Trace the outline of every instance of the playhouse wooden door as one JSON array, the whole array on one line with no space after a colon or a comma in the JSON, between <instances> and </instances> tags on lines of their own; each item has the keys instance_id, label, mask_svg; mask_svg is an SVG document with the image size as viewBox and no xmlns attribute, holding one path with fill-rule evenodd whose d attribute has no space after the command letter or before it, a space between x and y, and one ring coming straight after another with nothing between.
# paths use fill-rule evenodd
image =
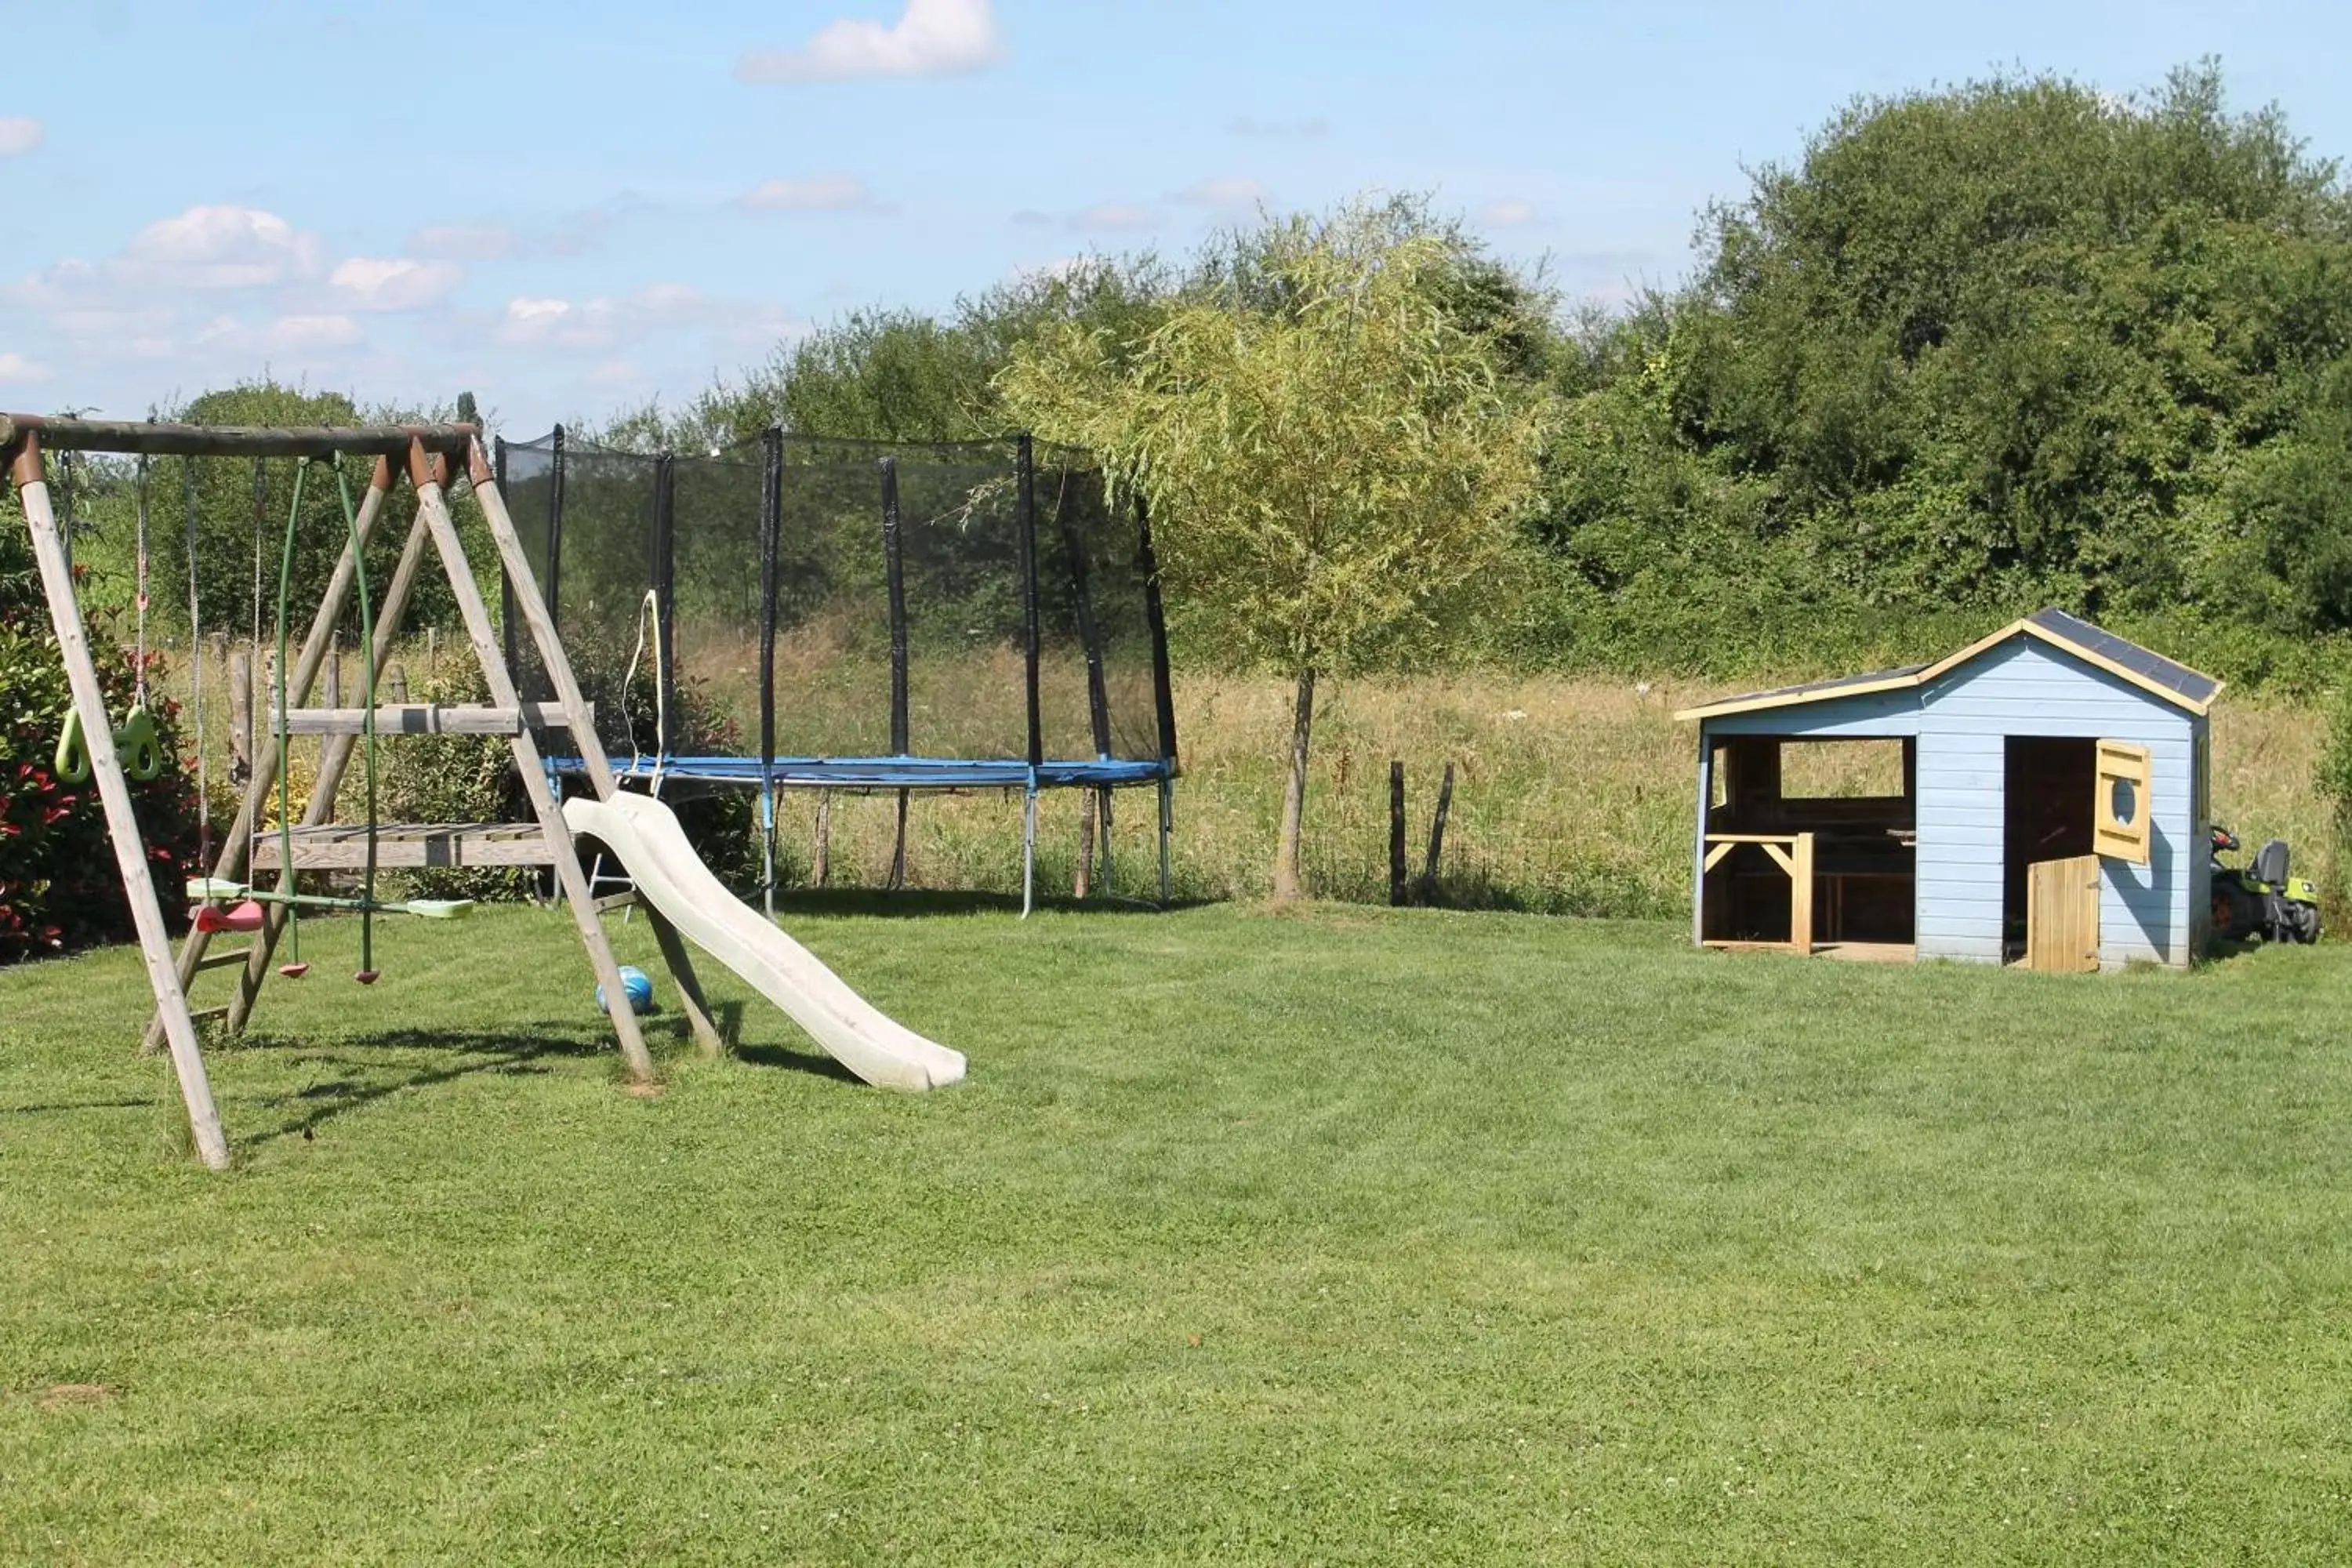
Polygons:
<instances>
[{"instance_id":1,"label":"playhouse wooden door","mask_svg":"<svg viewBox=\"0 0 2352 1568\"><path fill-rule=\"evenodd\" d=\"M2096 854L2036 862L2028 868L2028 910L2025 968L2061 973L2088 973L2099 968L2101 859Z\"/></svg>"}]
</instances>

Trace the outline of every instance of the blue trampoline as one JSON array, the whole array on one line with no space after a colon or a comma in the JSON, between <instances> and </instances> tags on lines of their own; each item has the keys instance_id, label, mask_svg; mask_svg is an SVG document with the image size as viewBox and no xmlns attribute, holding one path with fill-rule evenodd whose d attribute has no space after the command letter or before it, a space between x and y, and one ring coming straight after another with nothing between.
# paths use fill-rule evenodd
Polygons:
<instances>
[{"instance_id":1,"label":"blue trampoline","mask_svg":"<svg viewBox=\"0 0 2352 1568\"><path fill-rule=\"evenodd\" d=\"M1022 795L1024 912L1034 902L1038 795L1051 788L1098 792L1103 884L1109 885L1112 791L1150 787L1158 796L1160 896L1166 902L1177 750L1162 605L1148 516L1113 504L1100 470L1086 454L1013 439L969 443L869 443L801 437L772 428L754 440L704 455L623 453L567 440L562 426L541 440L498 445L501 486L608 752L624 776L656 791L673 784L757 789L765 883L773 896L778 792L795 789L899 796L898 866L904 864L907 799L921 794L1000 790ZM529 647L510 634L509 658L528 685L537 684ZM577 758L548 759L557 781L581 772Z\"/></svg>"}]
</instances>

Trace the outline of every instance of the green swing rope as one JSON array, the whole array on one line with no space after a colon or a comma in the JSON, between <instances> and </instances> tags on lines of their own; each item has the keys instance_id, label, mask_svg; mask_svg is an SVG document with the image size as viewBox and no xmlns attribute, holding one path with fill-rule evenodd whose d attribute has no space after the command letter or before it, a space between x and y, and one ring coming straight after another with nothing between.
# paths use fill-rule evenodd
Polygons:
<instances>
[{"instance_id":1,"label":"green swing rope","mask_svg":"<svg viewBox=\"0 0 2352 1568\"><path fill-rule=\"evenodd\" d=\"M373 920L377 909L378 796L374 625L357 516L339 453L332 460L352 559L361 614L361 657L362 661L364 761L367 825L363 897L355 902L362 917L362 959L358 978L365 984L378 976L373 960ZM290 648L289 620L290 581L307 464L298 463L281 555L277 615L277 653L274 680L278 722L281 888L287 907L291 963L300 964L299 925L302 900L295 897L289 769L290 744L287 722L287 671ZM352 907L348 902L329 907Z\"/></svg>"},{"instance_id":2,"label":"green swing rope","mask_svg":"<svg viewBox=\"0 0 2352 1568\"><path fill-rule=\"evenodd\" d=\"M362 720L367 826L362 919L362 965L359 977L364 984L377 976L372 952L373 921L377 907L378 848L378 788L374 625L362 540L346 472L337 453L333 462L354 570L360 611L363 715Z\"/></svg>"},{"instance_id":3,"label":"green swing rope","mask_svg":"<svg viewBox=\"0 0 2352 1568\"><path fill-rule=\"evenodd\" d=\"M299 905L292 897L296 891L290 806L290 743L286 719L288 705L287 676L289 643L288 623L291 574L307 463L298 459L281 556L276 621L277 647L272 682L276 728L280 858L279 889L286 898L289 960L286 970L298 973L302 967L299 942ZM261 490L261 469L257 458L257 501Z\"/></svg>"}]
</instances>

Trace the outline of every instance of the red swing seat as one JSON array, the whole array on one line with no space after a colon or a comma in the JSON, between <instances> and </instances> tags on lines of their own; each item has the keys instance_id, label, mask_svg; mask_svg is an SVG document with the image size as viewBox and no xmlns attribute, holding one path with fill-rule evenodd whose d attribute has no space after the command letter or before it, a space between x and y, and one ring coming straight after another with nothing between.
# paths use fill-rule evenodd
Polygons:
<instances>
[{"instance_id":1,"label":"red swing seat","mask_svg":"<svg viewBox=\"0 0 2352 1568\"><path fill-rule=\"evenodd\" d=\"M265 922L265 910L258 901L247 899L226 909L211 904L201 906L196 912L194 923L197 930L208 933L249 932L260 930Z\"/></svg>"}]
</instances>

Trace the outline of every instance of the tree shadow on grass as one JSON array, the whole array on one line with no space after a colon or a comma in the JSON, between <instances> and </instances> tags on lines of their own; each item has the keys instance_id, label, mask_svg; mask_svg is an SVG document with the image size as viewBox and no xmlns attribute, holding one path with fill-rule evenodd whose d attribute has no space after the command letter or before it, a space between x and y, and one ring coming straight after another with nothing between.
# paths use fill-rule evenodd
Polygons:
<instances>
[{"instance_id":1,"label":"tree shadow on grass","mask_svg":"<svg viewBox=\"0 0 2352 1568\"><path fill-rule=\"evenodd\" d=\"M535 1037L524 1033L413 1028L381 1031L351 1037L328 1046L289 1038L249 1037L245 1049L304 1051L312 1061L357 1070L267 1099L264 1103L285 1113L278 1125L253 1132L238 1141L248 1149L294 1138L310 1140L334 1118L396 1095L478 1076L544 1074L550 1059L618 1058L613 1041L551 1033ZM732 1001L718 1005L715 1020L732 1058L756 1067L796 1072L862 1087L861 1080L831 1056L774 1043L744 1044L740 1038L744 1005ZM383 1062L348 1060L342 1054L379 1051L430 1051L455 1055L457 1060L398 1072ZM658 1030L692 1048L682 1016L672 1029Z\"/></svg>"},{"instance_id":2,"label":"tree shadow on grass","mask_svg":"<svg viewBox=\"0 0 2352 1568\"><path fill-rule=\"evenodd\" d=\"M250 1132L237 1141L250 1149L294 1137L310 1141L332 1119L391 1097L475 1076L544 1073L543 1058L584 1058L610 1050L583 1039L465 1030L398 1029L357 1036L327 1046L280 1037L247 1037L244 1050L303 1050L313 1061L359 1070L265 1099L265 1103L286 1113L278 1125ZM443 1065L421 1066L407 1071L391 1070L382 1062L349 1060L342 1053L379 1050L425 1050L453 1054L458 1058Z\"/></svg>"},{"instance_id":3,"label":"tree shadow on grass","mask_svg":"<svg viewBox=\"0 0 2352 1568\"><path fill-rule=\"evenodd\" d=\"M156 1102L151 1096L142 1098L31 1103L27 1104L0 1105L0 1116L23 1116L72 1113L100 1110L152 1109Z\"/></svg>"}]
</instances>

